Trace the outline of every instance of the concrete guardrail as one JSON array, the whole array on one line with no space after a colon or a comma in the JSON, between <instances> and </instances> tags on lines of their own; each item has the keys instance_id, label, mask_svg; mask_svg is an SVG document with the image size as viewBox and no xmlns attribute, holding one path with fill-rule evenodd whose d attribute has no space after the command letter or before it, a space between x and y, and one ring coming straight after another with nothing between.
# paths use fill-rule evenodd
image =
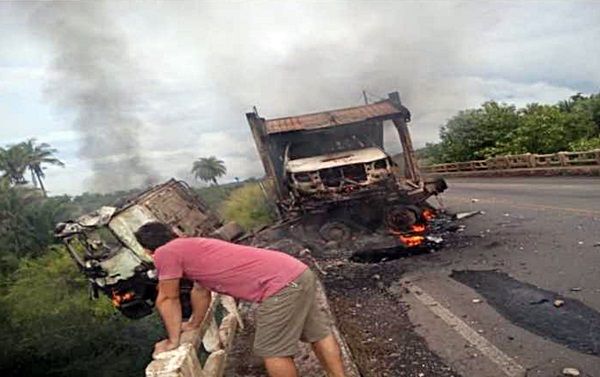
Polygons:
<instances>
[{"instance_id":1,"label":"concrete guardrail","mask_svg":"<svg viewBox=\"0 0 600 377\"><path fill-rule=\"evenodd\" d=\"M496 171L518 169L540 170L574 168L596 166L600 166L600 149L578 152L560 152L553 154L528 154L500 156L483 160L479 160L431 165L420 167L421 171L427 174L437 174L467 172Z\"/></svg>"},{"instance_id":2,"label":"concrete guardrail","mask_svg":"<svg viewBox=\"0 0 600 377\"><path fill-rule=\"evenodd\" d=\"M213 293L212 300L204 320L197 330L184 332L181 337L181 344L177 349L160 354L146 367L146 377L223 377L227 356L233 342L238 325L243 326L240 315L237 309L237 304L232 297Z\"/></svg>"}]
</instances>

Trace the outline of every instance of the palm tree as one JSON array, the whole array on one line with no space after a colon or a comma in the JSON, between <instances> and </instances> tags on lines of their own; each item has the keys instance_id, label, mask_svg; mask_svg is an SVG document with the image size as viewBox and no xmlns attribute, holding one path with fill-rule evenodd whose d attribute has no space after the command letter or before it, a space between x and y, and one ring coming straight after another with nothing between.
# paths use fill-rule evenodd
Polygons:
<instances>
[{"instance_id":1,"label":"palm tree","mask_svg":"<svg viewBox=\"0 0 600 377\"><path fill-rule=\"evenodd\" d=\"M55 149L50 147L50 145L46 143L37 144L35 139L30 139L21 144L28 156L27 168L30 170L33 184L37 187L38 183L45 197L48 196L43 182L45 175L42 164L54 165L63 167L65 164L53 155L58 151Z\"/></svg>"},{"instance_id":2,"label":"palm tree","mask_svg":"<svg viewBox=\"0 0 600 377\"><path fill-rule=\"evenodd\" d=\"M213 182L216 186L218 184L216 179L226 174L227 170L225 166L223 161L218 159L214 156L207 157L199 158L193 162L193 166L191 172L195 178L207 182Z\"/></svg>"},{"instance_id":3,"label":"palm tree","mask_svg":"<svg viewBox=\"0 0 600 377\"><path fill-rule=\"evenodd\" d=\"M26 168L27 170L29 160L27 152L21 143L16 145L9 146L5 148L0 147L0 169L3 173L3 178L7 180L11 184L23 184L27 183L25 176Z\"/></svg>"}]
</instances>

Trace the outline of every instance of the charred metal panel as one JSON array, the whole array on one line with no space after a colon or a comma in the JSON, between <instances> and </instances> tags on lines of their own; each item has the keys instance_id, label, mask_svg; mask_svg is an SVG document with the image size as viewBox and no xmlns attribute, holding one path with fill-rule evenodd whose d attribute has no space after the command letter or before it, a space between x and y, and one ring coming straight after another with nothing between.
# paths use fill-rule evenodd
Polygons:
<instances>
[{"instance_id":1,"label":"charred metal panel","mask_svg":"<svg viewBox=\"0 0 600 377\"><path fill-rule=\"evenodd\" d=\"M384 100L372 104L309 114L303 115L266 120L266 132L269 134L297 131L318 129L371 121L376 120L391 119L400 115L402 110L398 108L388 100Z\"/></svg>"}]
</instances>

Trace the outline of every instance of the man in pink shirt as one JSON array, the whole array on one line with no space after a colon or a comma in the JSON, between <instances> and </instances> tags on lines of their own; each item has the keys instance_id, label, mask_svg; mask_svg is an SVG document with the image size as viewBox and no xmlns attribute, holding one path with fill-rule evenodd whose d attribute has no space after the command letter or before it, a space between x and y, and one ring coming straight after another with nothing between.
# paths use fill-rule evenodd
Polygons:
<instances>
[{"instance_id":1,"label":"man in pink shirt","mask_svg":"<svg viewBox=\"0 0 600 377\"><path fill-rule=\"evenodd\" d=\"M169 226L158 222L151 222L140 227L135 234L138 241L153 257L159 278L158 293L156 304L169 337L155 345L155 354L178 348L181 332L199 327L210 304L211 291L225 294L242 300L260 303L256 313L256 328L254 352L264 358L266 370L271 377L294 377L298 375L293 359L299 339L310 344L330 377L343 377L344 373L338 344L331 333L329 320L324 312L319 309L315 298L316 278L310 269L300 261L284 253L235 244L219 240L206 238L178 238ZM195 282L191 295L192 315L188 322L182 323L179 284L181 277Z\"/></svg>"}]
</instances>

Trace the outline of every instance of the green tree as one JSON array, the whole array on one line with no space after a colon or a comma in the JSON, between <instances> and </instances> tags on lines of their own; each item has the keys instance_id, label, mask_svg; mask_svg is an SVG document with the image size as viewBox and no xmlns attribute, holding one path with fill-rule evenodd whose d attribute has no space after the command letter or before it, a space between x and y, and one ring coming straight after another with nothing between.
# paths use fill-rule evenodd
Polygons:
<instances>
[{"instance_id":1,"label":"green tree","mask_svg":"<svg viewBox=\"0 0 600 377\"><path fill-rule=\"evenodd\" d=\"M154 316L135 321L128 320L116 312L107 298L90 302L85 278L77 270L62 246L51 249L40 258L22 261L11 284L0 298L0 374L18 377L25 376L128 376L139 375L149 361L153 343L161 336L163 329Z\"/></svg>"},{"instance_id":2,"label":"green tree","mask_svg":"<svg viewBox=\"0 0 600 377\"><path fill-rule=\"evenodd\" d=\"M227 170L223 161L218 159L214 155L213 156L200 158L193 162L193 165L191 171L195 178L207 182L211 182L217 186L217 178L226 175Z\"/></svg>"},{"instance_id":3,"label":"green tree","mask_svg":"<svg viewBox=\"0 0 600 377\"><path fill-rule=\"evenodd\" d=\"M22 143L20 144L12 145L5 148L0 147L0 171L2 171L5 178L12 184L23 184L28 183L24 176L28 167L29 155Z\"/></svg>"},{"instance_id":4,"label":"green tree","mask_svg":"<svg viewBox=\"0 0 600 377\"><path fill-rule=\"evenodd\" d=\"M435 151L436 157L445 162L466 161L486 158L495 155L499 144L505 141L510 133L518 128L520 120L515 107L511 105L501 104L491 101L483 104L481 108L462 111L448 121L446 125L440 130L441 145L440 150Z\"/></svg>"},{"instance_id":5,"label":"green tree","mask_svg":"<svg viewBox=\"0 0 600 377\"><path fill-rule=\"evenodd\" d=\"M55 242L53 235L53 230L56 223L66 219L71 215L73 208L69 198L65 196L61 197L44 198L38 190L22 186L10 186L7 180L0 183L0 252L5 253L10 253L18 257L39 255L49 245Z\"/></svg>"},{"instance_id":6,"label":"green tree","mask_svg":"<svg viewBox=\"0 0 600 377\"><path fill-rule=\"evenodd\" d=\"M502 142L498 149L499 154L543 153L554 153L568 150L572 141L591 137L594 133L595 126L590 118L578 111L562 112L558 106L530 104L518 112L521 118L519 127L509 134L507 139Z\"/></svg>"},{"instance_id":7,"label":"green tree","mask_svg":"<svg viewBox=\"0 0 600 377\"><path fill-rule=\"evenodd\" d=\"M39 185L44 195L47 196L47 194L43 180L45 178L44 167L43 165L49 165L64 166L64 163L54 156L57 151L56 149L50 147L50 145L46 143L42 143L38 144L35 139L30 139L22 143L22 147L25 151L27 155L27 168L31 171L32 181L35 186Z\"/></svg>"}]
</instances>

